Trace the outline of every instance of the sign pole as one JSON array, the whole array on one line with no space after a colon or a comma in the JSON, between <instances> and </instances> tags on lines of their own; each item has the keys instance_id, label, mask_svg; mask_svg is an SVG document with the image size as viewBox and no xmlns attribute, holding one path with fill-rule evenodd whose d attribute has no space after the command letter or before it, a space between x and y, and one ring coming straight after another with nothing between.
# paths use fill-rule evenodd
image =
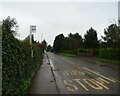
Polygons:
<instances>
[{"instance_id":1,"label":"sign pole","mask_svg":"<svg viewBox=\"0 0 120 96\"><path fill-rule=\"evenodd\" d=\"M31 57L33 57L33 53L32 44L32 30L30 25L30 40L31 52Z\"/></svg>"},{"instance_id":2,"label":"sign pole","mask_svg":"<svg viewBox=\"0 0 120 96\"><path fill-rule=\"evenodd\" d=\"M31 52L31 57L33 57L33 53L32 42L32 33L36 31L36 25L30 25L30 40Z\"/></svg>"}]
</instances>

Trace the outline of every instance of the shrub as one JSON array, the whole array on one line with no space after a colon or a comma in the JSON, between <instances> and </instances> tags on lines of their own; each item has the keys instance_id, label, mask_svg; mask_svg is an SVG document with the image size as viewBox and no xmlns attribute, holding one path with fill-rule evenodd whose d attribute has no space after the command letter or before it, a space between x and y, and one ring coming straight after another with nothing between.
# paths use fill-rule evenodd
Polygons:
<instances>
[{"instance_id":1,"label":"shrub","mask_svg":"<svg viewBox=\"0 0 120 96\"><path fill-rule=\"evenodd\" d=\"M89 49L81 48L77 51L84 53L87 53Z\"/></svg>"},{"instance_id":2,"label":"shrub","mask_svg":"<svg viewBox=\"0 0 120 96\"><path fill-rule=\"evenodd\" d=\"M62 53L71 54L72 54L76 55L77 51L75 50L66 50L62 51Z\"/></svg>"},{"instance_id":3,"label":"shrub","mask_svg":"<svg viewBox=\"0 0 120 96\"><path fill-rule=\"evenodd\" d=\"M120 49L116 49L109 48L105 49L100 49L99 52L99 57L105 59L113 59L117 60L120 59Z\"/></svg>"},{"instance_id":4,"label":"shrub","mask_svg":"<svg viewBox=\"0 0 120 96\"><path fill-rule=\"evenodd\" d=\"M95 56L99 56L99 49L93 49L93 53Z\"/></svg>"},{"instance_id":5,"label":"shrub","mask_svg":"<svg viewBox=\"0 0 120 96\"><path fill-rule=\"evenodd\" d=\"M31 47L29 46L27 46L18 40L11 34L7 32L4 31L2 35L2 78L2 94L5 95L25 95L31 79L34 73L40 65L42 60L42 53L40 48L38 48L35 44L33 47L34 54L33 55L33 59L31 56Z\"/></svg>"}]
</instances>

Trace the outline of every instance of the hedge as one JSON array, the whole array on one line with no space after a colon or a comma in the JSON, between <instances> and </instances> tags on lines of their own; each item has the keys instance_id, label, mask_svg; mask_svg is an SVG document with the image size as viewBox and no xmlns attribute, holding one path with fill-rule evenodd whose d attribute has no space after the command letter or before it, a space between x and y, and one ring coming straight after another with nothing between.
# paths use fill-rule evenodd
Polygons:
<instances>
[{"instance_id":1,"label":"hedge","mask_svg":"<svg viewBox=\"0 0 120 96\"><path fill-rule=\"evenodd\" d=\"M81 48L77 50L80 52L85 53L86 53L90 50L89 49Z\"/></svg>"},{"instance_id":2,"label":"hedge","mask_svg":"<svg viewBox=\"0 0 120 96\"><path fill-rule=\"evenodd\" d=\"M94 56L99 56L99 51L100 53L99 49L93 49L93 52Z\"/></svg>"},{"instance_id":3,"label":"hedge","mask_svg":"<svg viewBox=\"0 0 120 96\"><path fill-rule=\"evenodd\" d=\"M77 51L75 50L64 50L60 53L72 54L76 55L77 53Z\"/></svg>"},{"instance_id":4,"label":"hedge","mask_svg":"<svg viewBox=\"0 0 120 96\"><path fill-rule=\"evenodd\" d=\"M99 52L99 57L103 59L110 59L119 60L120 58L120 49L116 49L109 48L105 49L100 49Z\"/></svg>"},{"instance_id":5,"label":"hedge","mask_svg":"<svg viewBox=\"0 0 120 96\"><path fill-rule=\"evenodd\" d=\"M2 35L2 78L2 94L5 95L11 95L11 96L15 95L20 96L24 96L26 93L31 79L33 75L37 69L40 65L42 61L42 52L40 48L38 48L35 44L33 47L33 53L34 51L33 59L30 54L31 54L31 50L30 46L27 46L17 39L11 34L7 32L3 32Z\"/></svg>"}]
</instances>

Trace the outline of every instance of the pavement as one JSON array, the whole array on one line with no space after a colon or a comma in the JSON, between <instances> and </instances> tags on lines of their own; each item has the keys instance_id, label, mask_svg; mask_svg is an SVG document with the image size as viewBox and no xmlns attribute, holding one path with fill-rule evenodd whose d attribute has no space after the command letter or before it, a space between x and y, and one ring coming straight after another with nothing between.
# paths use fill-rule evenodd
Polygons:
<instances>
[{"instance_id":1,"label":"pavement","mask_svg":"<svg viewBox=\"0 0 120 96\"><path fill-rule=\"evenodd\" d=\"M120 94L120 92L119 88L120 82L119 78L120 74L117 67L113 67L109 66L109 64L94 60L89 58L82 57L76 58L78 57L68 57L48 52L44 54L43 64L36 74L34 78L31 83L30 87L29 94L68 94ZM116 66L118 65L113 65ZM104 65L106 66L103 66Z\"/></svg>"},{"instance_id":2,"label":"pavement","mask_svg":"<svg viewBox=\"0 0 120 96\"><path fill-rule=\"evenodd\" d=\"M44 55L43 63L38 71L31 82L30 89L29 87L29 92L27 93L32 94L57 94L56 86L54 82L54 80L50 67L49 62L46 55Z\"/></svg>"}]
</instances>

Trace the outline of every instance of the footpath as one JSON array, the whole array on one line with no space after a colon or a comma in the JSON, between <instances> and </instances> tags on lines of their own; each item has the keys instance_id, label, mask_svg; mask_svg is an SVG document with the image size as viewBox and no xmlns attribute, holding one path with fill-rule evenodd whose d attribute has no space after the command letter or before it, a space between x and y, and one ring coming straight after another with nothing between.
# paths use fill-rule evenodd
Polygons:
<instances>
[{"instance_id":1,"label":"footpath","mask_svg":"<svg viewBox=\"0 0 120 96\"><path fill-rule=\"evenodd\" d=\"M47 55L45 54L43 59L43 63L40 68L35 75L32 81L31 80L31 84L29 88L28 95L32 95L35 94L33 95L38 94L58 94L58 92L56 86L54 74L52 72L51 65L50 67L50 62Z\"/></svg>"}]
</instances>

